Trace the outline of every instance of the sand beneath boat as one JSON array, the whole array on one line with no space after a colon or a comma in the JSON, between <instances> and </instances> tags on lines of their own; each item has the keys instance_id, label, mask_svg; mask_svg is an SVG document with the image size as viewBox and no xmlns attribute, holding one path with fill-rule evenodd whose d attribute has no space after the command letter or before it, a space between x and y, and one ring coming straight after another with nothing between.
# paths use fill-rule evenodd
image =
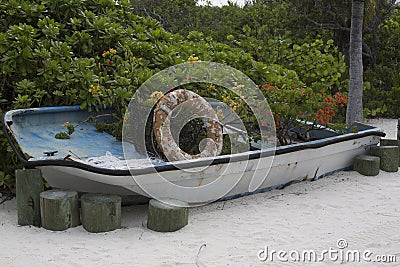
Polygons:
<instances>
[{"instance_id":1,"label":"sand beneath boat","mask_svg":"<svg viewBox=\"0 0 400 267\"><path fill-rule=\"evenodd\" d=\"M268 266L329 266L350 260L346 266L378 266L373 260L381 259L392 260L396 257L397 263L381 264L388 266L400 266L400 172L395 173L381 172L377 177L364 177L353 171L337 173L314 182L305 182L292 185L282 189L191 209L188 225L179 231L172 233L156 233L145 228L147 205L123 207L122 214L122 229L107 233L93 234L86 232L81 226L60 232L48 231L42 228L17 226L16 199L0 204L0 266ZM395 138L397 120L371 120L369 123L384 129L388 138ZM353 255L361 255L359 264L352 263ZM299 263L293 260L307 258ZM266 248L269 256L264 262L266 256ZM323 260L317 264L314 260Z\"/></svg>"}]
</instances>

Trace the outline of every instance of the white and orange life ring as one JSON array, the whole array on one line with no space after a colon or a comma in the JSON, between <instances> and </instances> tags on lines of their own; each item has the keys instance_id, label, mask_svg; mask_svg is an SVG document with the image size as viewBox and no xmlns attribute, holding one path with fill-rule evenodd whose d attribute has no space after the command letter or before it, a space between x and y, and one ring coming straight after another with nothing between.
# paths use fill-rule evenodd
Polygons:
<instances>
[{"instance_id":1,"label":"white and orange life ring","mask_svg":"<svg viewBox=\"0 0 400 267\"><path fill-rule=\"evenodd\" d=\"M222 129L215 111L209 103L202 97L191 91L183 89L177 89L163 96L158 103L154 111L153 124L153 128L156 140L159 146L166 157L170 161L186 160L199 158L216 156L220 154L222 150L223 140L223 136ZM193 108L197 116L202 118L207 134L206 143L198 155L192 155L182 150L174 139L171 132L171 113L176 107L184 103L185 107Z\"/></svg>"}]
</instances>

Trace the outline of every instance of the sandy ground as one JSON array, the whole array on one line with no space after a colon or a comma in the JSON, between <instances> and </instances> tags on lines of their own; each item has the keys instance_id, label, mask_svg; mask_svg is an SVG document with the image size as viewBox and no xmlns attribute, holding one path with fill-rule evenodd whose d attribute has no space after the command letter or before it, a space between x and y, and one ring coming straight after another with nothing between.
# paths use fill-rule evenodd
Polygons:
<instances>
[{"instance_id":1,"label":"sandy ground","mask_svg":"<svg viewBox=\"0 0 400 267\"><path fill-rule=\"evenodd\" d=\"M326 266L339 265L344 262L346 266L400 266L400 172L394 173L381 172L377 177L366 177L352 171L338 173L313 182L303 182L281 189L191 209L188 225L179 231L172 233L158 233L145 229L147 205L124 207L122 211L122 229L107 233L93 234L86 232L81 226L60 232L48 231L42 228L17 226L17 215L15 199L0 205L0 266ZM376 120L368 122L385 130L388 138L396 138L396 120ZM324 257L323 262L315 263L308 261L294 262L296 256L312 250L318 258ZM395 256L397 263L387 263L367 262L362 258L364 253L366 260L375 260L379 256ZM350 250L361 255L360 263L352 263L353 257L345 257ZM283 251L279 260L275 253L271 262L271 251ZM263 258L267 247L269 256L264 262L258 258ZM348 245L339 250L338 241L340 246Z\"/></svg>"}]
</instances>

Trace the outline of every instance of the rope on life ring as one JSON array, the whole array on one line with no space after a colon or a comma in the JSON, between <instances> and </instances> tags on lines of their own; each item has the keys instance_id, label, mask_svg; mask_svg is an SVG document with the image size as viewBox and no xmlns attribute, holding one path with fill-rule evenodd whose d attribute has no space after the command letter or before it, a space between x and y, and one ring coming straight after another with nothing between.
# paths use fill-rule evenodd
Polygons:
<instances>
[{"instance_id":1,"label":"rope on life ring","mask_svg":"<svg viewBox=\"0 0 400 267\"><path fill-rule=\"evenodd\" d=\"M187 160L199 158L216 156L220 154L222 150L223 140L222 128L215 112L211 105L202 97L191 91L183 89L177 89L163 96L158 103L154 111L153 122L153 129L157 143L166 157L170 161ZM196 116L201 117L206 129L207 134L206 143L204 147L199 154L194 155L187 153L180 148L174 139L171 132L171 112L178 106L187 101L189 103L185 103L185 107L193 108L196 112Z\"/></svg>"}]
</instances>

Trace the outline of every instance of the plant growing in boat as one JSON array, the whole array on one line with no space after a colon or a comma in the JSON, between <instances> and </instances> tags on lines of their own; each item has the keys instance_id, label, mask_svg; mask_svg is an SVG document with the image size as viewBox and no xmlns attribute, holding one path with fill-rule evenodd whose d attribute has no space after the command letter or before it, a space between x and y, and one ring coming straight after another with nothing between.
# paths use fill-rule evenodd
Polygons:
<instances>
[{"instance_id":1,"label":"plant growing in boat","mask_svg":"<svg viewBox=\"0 0 400 267\"><path fill-rule=\"evenodd\" d=\"M311 137L310 132L327 128L343 133L348 126L343 123L345 116L347 101L347 94L338 92L332 95L328 90L324 91L314 89L307 87L281 86L281 87L268 83L259 87L261 91L268 102L275 119L276 135L280 145L286 145L296 141L310 141ZM241 96L235 94L225 88L211 84L196 84L185 87L204 97L211 97L227 104L239 117L246 127L247 131L252 135L252 140L256 141L260 138L257 135L259 131L256 119L252 111L245 101L251 95L246 95L246 91L244 87ZM267 123L262 121L260 126L263 127ZM352 131L357 131L357 129L352 129ZM236 85L239 87L243 85Z\"/></svg>"},{"instance_id":2,"label":"plant growing in boat","mask_svg":"<svg viewBox=\"0 0 400 267\"><path fill-rule=\"evenodd\" d=\"M342 132L348 126L343 123L346 110L347 100L347 95L337 92L332 96L326 92L322 91L315 91L311 88L304 87L300 88L293 87L280 87L269 84L264 84L260 88L269 103L275 117L275 123L277 135L280 145L286 145L291 143L295 140L310 141L310 132L314 130L325 128L330 128Z\"/></svg>"},{"instance_id":3,"label":"plant growing in boat","mask_svg":"<svg viewBox=\"0 0 400 267\"><path fill-rule=\"evenodd\" d=\"M70 139L70 136L74 133L75 129L75 126L68 122L65 122L63 126L64 126L65 129L66 127L66 131L63 131L55 134L55 138L58 139Z\"/></svg>"}]
</instances>

